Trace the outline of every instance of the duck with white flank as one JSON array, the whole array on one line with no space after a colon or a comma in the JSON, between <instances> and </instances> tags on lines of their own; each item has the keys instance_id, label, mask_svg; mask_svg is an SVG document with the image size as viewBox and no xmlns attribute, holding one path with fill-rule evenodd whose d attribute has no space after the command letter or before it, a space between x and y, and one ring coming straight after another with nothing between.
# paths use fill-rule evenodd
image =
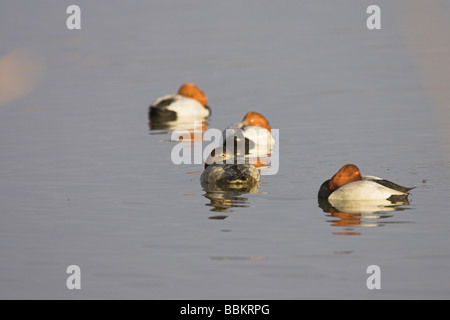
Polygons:
<instances>
[{"instance_id":1,"label":"duck with white flank","mask_svg":"<svg viewBox=\"0 0 450 320\"><path fill-rule=\"evenodd\" d=\"M236 129L241 129L245 139L246 153L257 156L260 155L266 155L270 154L275 143L275 140L272 135L272 129L268 120L261 114L252 110L246 114L240 122L228 126L223 132L224 141L229 140L227 134L230 133L236 132Z\"/></svg>"},{"instance_id":2,"label":"duck with white flank","mask_svg":"<svg viewBox=\"0 0 450 320\"><path fill-rule=\"evenodd\" d=\"M192 83L186 83L181 86L177 94L168 95L158 98L149 108L149 118L169 121L185 119L199 120L208 118L211 113L210 107L208 105L208 99L204 92Z\"/></svg>"},{"instance_id":3,"label":"duck with white flank","mask_svg":"<svg viewBox=\"0 0 450 320\"><path fill-rule=\"evenodd\" d=\"M391 201L406 200L412 188L404 187L384 179L373 176L362 176L358 167L353 164L346 164L330 179L326 181L322 184L318 193L318 199L339 200L379 200L386 199Z\"/></svg>"}]
</instances>

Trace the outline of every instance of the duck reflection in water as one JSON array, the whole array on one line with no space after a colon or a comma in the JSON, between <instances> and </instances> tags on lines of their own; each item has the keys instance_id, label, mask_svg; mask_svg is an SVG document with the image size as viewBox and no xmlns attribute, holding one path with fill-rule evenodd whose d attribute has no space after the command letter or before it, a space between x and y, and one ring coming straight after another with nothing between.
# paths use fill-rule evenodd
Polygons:
<instances>
[{"instance_id":1,"label":"duck reflection in water","mask_svg":"<svg viewBox=\"0 0 450 320\"><path fill-rule=\"evenodd\" d=\"M204 195L210 202L205 205L212 207L210 211L220 213L229 213L233 212L232 208L243 207L252 207L247 197L241 196L250 193L255 194L259 192L260 186L260 182L256 182L245 186L241 185L231 186L222 186L215 184L202 184L203 189L206 193ZM209 217L212 219L223 219L227 218L227 214L220 214Z\"/></svg>"},{"instance_id":2,"label":"duck reflection in water","mask_svg":"<svg viewBox=\"0 0 450 320\"><path fill-rule=\"evenodd\" d=\"M319 197L318 203L322 211L330 214L326 216L333 218L332 220L326 220L333 226L344 227L346 231L340 232L336 232L333 234L344 235L360 235L360 232L356 232L354 228L357 227L379 227L391 222L385 220L394 216L388 212L403 211L408 209L402 206L409 205L409 201L405 199L397 201L393 200L336 200L320 199ZM398 220L394 223L400 223Z\"/></svg>"},{"instance_id":3,"label":"duck reflection in water","mask_svg":"<svg viewBox=\"0 0 450 320\"><path fill-rule=\"evenodd\" d=\"M164 134L171 133L176 130L183 131L187 131L191 133L193 137L197 135L201 138L202 133L208 130L208 120L197 120L193 121L189 120L185 121L186 120L172 120L168 121L159 119L153 119L148 123L151 134ZM193 138L193 140L199 140L194 138Z\"/></svg>"},{"instance_id":4,"label":"duck reflection in water","mask_svg":"<svg viewBox=\"0 0 450 320\"><path fill-rule=\"evenodd\" d=\"M193 121L189 120L175 120L167 121L159 119L152 119L149 123L150 134L154 135L161 134L170 134L174 132L174 131L178 131L184 134L179 136L176 140L171 141L189 141L193 142L198 141L202 141L204 132L208 130L208 120L203 120L201 121L197 120ZM187 135L183 133L188 133L188 139L185 139Z\"/></svg>"}]
</instances>

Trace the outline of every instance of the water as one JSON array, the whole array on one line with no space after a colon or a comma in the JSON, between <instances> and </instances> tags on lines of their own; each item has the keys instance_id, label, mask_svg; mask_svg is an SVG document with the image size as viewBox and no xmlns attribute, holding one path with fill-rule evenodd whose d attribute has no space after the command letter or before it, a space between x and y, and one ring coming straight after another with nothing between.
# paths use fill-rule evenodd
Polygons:
<instances>
[{"instance_id":1,"label":"water","mask_svg":"<svg viewBox=\"0 0 450 320\"><path fill-rule=\"evenodd\" d=\"M414 33L430 26L425 15L420 19L412 19L421 7L394 2L382 4L382 30L368 31L366 8L372 3L365 1L318 2L232 1L211 4L204 1L131 2L107 1L78 1L82 11L81 30L66 29L66 7L73 3L47 0L36 3L16 1L4 4L0 14L1 57L16 57L25 70L22 78L7 77L21 89L0 106L0 299L142 298L147 299L417 299L446 299L450 298L449 205L448 100L449 82L435 82L434 76L450 65L445 54L427 60L427 53L445 52L445 29L433 30L441 41L430 47L425 36ZM241 119L248 110L260 111L280 133L280 164L278 174L263 176L259 189L224 193L203 191L199 181L202 164L173 165L170 152L175 145L166 129L150 129L146 109L159 96L175 92L183 82L194 82L207 93L213 113L207 127L221 129ZM325 212L317 202L318 187L345 163L356 163L364 174L380 176L406 186L415 186L409 204L361 213ZM68 265L81 266L81 290L67 290ZM369 290L366 285L369 265L381 267L381 290ZM448 20L450 6L432 1L430 7Z\"/></svg>"}]
</instances>

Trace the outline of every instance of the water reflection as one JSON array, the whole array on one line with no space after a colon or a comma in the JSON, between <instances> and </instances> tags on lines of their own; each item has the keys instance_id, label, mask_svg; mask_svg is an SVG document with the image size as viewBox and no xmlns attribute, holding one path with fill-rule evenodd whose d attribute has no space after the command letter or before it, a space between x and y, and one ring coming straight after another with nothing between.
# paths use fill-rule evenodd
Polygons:
<instances>
[{"instance_id":1,"label":"water reflection","mask_svg":"<svg viewBox=\"0 0 450 320\"><path fill-rule=\"evenodd\" d=\"M167 121L162 119L156 118L150 118L149 124L150 134L171 134L174 130L183 131L188 131L191 135L190 141L201 141L203 138L203 134L208 128L208 121L206 120L199 121L185 120L175 120Z\"/></svg>"},{"instance_id":2,"label":"water reflection","mask_svg":"<svg viewBox=\"0 0 450 320\"><path fill-rule=\"evenodd\" d=\"M241 207L252 207L247 197L241 196L248 193L258 193L260 188L260 182L249 185L234 185L220 186L216 184L208 184L202 183L202 187L205 192L204 197L208 199L210 202L204 205L213 207L209 210L215 213L219 213L208 218L213 219L224 219L228 217L225 213L233 212L232 208Z\"/></svg>"},{"instance_id":3,"label":"water reflection","mask_svg":"<svg viewBox=\"0 0 450 320\"><path fill-rule=\"evenodd\" d=\"M333 200L319 199L319 207L325 212L330 214L326 216L333 219L327 220L332 226L343 227L343 232L334 232L334 234L343 235L360 235L360 232L355 231L355 227L377 227L382 226L388 223L394 223L387 220L394 216L392 212L408 210L402 206L409 205L409 200L395 201L395 202L387 200L364 200L366 201ZM395 221L395 223L403 223L406 221Z\"/></svg>"}]
</instances>

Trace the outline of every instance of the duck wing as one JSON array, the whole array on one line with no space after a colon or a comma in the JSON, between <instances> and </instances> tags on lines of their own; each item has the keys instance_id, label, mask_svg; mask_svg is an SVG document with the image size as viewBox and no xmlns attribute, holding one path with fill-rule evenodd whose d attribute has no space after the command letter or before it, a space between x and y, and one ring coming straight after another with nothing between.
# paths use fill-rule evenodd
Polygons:
<instances>
[{"instance_id":1,"label":"duck wing","mask_svg":"<svg viewBox=\"0 0 450 320\"><path fill-rule=\"evenodd\" d=\"M365 177L366 180L372 181L377 183L387 188L392 189L405 194L409 194L410 190L414 189L416 187L405 187L392 182L384 179L382 179L375 177Z\"/></svg>"}]
</instances>

